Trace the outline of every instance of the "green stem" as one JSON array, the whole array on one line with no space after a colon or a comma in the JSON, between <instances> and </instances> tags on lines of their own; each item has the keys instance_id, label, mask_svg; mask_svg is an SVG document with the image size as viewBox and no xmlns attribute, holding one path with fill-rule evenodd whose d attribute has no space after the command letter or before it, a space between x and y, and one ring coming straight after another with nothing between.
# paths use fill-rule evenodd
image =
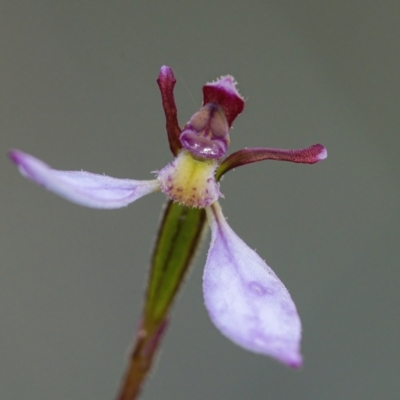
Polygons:
<instances>
[{"instance_id":1,"label":"green stem","mask_svg":"<svg viewBox=\"0 0 400 400\"><path fill-rule=\"evenodd\" d=\"M151 267L141 322L137 333L133 350L130 356L123 380L116 400L137 400L141 390L154 361L155 355L160 344L168 323L171 306L195 255L203 235L206 218L204 209L188 208L169 201L165 208L151 262Z\"/></svg>"}]
</instances>

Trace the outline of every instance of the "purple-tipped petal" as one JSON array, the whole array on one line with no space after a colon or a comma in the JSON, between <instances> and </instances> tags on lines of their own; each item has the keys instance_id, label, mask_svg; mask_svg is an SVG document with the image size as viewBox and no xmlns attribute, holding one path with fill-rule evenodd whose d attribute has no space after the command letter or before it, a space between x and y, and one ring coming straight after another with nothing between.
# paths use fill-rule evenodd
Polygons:
<instances>
[{"instance_id":1,"label":"purple-tipped petal","mask_svg":"<svg viewBox=\"0 0 400 400\"><path fill-rule=\"evenodd\" d=\"M179 137L181 130L179 126L177 115L177 110L174 98L173 90L176 82L172 69L167 66L162 66L157 80L158 86L159 86L162 98L162 102L166 118L166 126L170 148L174 156L177 155L182 146L179 140Z\"/></svg>"},{"instance_id":2,"label":"purple-tipped petal","mask_svg":"<svg viewBox=\"0 0 400 400\"><path fill-rule=\"evenodd\" d=\"M212 232L212 238L203 277L203 287L205 303L212 320L220 331L238 345L248 350L270 356L292 367L299 367L302 363L302 358L300 353L301 323L294 304L287 290L279 279L263 260L238 237L229 226L224 217L218 202L206 209Z\"/></svg>"},{"instance_id":3,"label":"purple-tipped petal","mask_svg":"<svg viewBox=\"0 0 400 400\"><path fill-rule=\"evenodd\" d=\"M297 163L313 164L327 158L327 150L322 144L315 144L307 148L294 150L288 149L260 148L246 148L233 153L222 162L217 172L217 178L218 178L231 169L251 163L266 160L272 160L287 161Z\"/></svg>"},{"instance_id":4,"label":"purple-tipped petal","mask_svg":"<svg viewBox=\"0 0 400 400\"><path fill-rule=\"evenodd\" d=\"M72 202L88 207L110 209L123 207L143 196L152 192L159 190L160 186L158 180L144 181L138 181L126 179L119 179L82 171L61 171L53 169L40 160L26 153L16 150L11 150L9 154L10 159L17 165L21 174L47 189Z\"/></svg>"},{"instance_id":5,"label":"purple-tipped petal","mask_svg":"<svg viewBox=\"0 0 400 400\"><path fill-rule=\"evenodd\" d=\"M207 84L203 86L203 105L210 103L215 103L222 107L224 111L229 127L231 127L234 120L244 109L244 100L236 88L236 82L232 76L228 75L229 76L223 76L215 81Z\"/></svg>"}]
</instances>

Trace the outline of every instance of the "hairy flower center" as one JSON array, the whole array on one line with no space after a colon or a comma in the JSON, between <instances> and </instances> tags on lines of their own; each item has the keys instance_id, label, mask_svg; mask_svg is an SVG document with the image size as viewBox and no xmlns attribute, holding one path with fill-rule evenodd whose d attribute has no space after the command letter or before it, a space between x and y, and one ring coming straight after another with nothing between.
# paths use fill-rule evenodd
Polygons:
<instances>
[{"instance_id":1,"label":"hairy flower center","mask_svg":"<svg viewBox=\"0 0 400 400\"><path fill-rule=\"evenodd\" d=\"M186 206L203 208L208 206L217 200L220 195L219 186L214 177L215 171L218 165L217 160L203 159L197 159L188 151L182 150L178 155L173 162L169 164L159 172L158 177L161 187L161 191L172 200Z\"/></svg>"}]
</instances>

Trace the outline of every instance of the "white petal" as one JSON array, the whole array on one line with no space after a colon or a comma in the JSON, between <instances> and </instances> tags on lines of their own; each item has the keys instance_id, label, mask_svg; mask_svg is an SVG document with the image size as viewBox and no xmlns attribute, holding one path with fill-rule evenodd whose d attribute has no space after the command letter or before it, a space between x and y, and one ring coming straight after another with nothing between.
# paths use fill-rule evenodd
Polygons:
<instances>
[{"instance_id":1,"label":"white petal","mask_svg":"<svg viewBox=\"0 0 400 400\"><path fill-rule=\"evenodd\" d=\"M87 207L111 209L125 206L143 196L152 192L159 190L160 186L158 180L144 181L140 181L125 179L119 179L82 171L63 171L55 170L43 162L29 154L14 150L9 153L10 158L18 167L21 174L49 190L70 201Z\"/></svg>"},{"instance_id":2,"label":"white petal","mask_svg":"<svg viewBox=\"0 0 400 400\"><path fill-rule=\"evenodd\" d=\"M303 361L300 353L301 323L294 304L287 290L279 279L266 263L235 234L226 221L222 213L220 206L217 202L207 208L207 214L212 232L212 238L203 277L203 287L206 306L213 322L221 332L237 344L251 351L271 356L292 367L299 367Z\"/></svg>"}]
</instances>

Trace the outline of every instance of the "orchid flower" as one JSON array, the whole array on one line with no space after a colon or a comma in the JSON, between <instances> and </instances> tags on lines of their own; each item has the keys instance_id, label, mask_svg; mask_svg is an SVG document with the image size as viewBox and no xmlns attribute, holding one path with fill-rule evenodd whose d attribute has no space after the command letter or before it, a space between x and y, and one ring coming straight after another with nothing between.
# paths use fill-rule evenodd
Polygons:
<instances>
[{"instance_id":1,"label":"orchid flower","mask_svg":"<svg viewBox=\"0 0 400 400\"><path fill-rule=\"evenodd\" d=\"M166 319L170 305L189 265L202 235L205 216L211 229L211 241L203 276L203 286L205 305L214 324L227 337L245 349L270 356L292 367L299 367L302 362L300 350L301 324L295 305L286 288L277 276L258 254L244 243L229 226L223 214L218 200L221 195L219 181L222 175L232 169L246 164L264 160L279 160L311 164L327 158L326 148L319 144L299 150L283 150L267 148L246 148L236 152L225 158L230 140L229 131L235 119L244 110L244 101L237 89L233 76L225 76L203 86L203 106L192 116L183 129L179 128L173 90L176 81L171 68L162 66L157 80L161 93L170 148L175 158L172 162L157 172L155 179L147 180L119 179L82 171L61 171L53 169L33 156L17 150L10 151L9 156L18 167L21 174L47 189L72 202L88 207L110 209L123 207L148 194L158 191L163 192L169 200L162 222L153 258L145 307L144 320L151 314L153 321L159 322L158 336L164 330ZM165 272L165 264L169 269L169 277L163 281L162 276ZM173 230L179 233L180 238L171 239ZM186 227L178 227L179 220L185 221ZM150 325L145 323L142 335ZM164 271L159 267L160 263L164 265Z\"/></svg>"}]
</instances>

